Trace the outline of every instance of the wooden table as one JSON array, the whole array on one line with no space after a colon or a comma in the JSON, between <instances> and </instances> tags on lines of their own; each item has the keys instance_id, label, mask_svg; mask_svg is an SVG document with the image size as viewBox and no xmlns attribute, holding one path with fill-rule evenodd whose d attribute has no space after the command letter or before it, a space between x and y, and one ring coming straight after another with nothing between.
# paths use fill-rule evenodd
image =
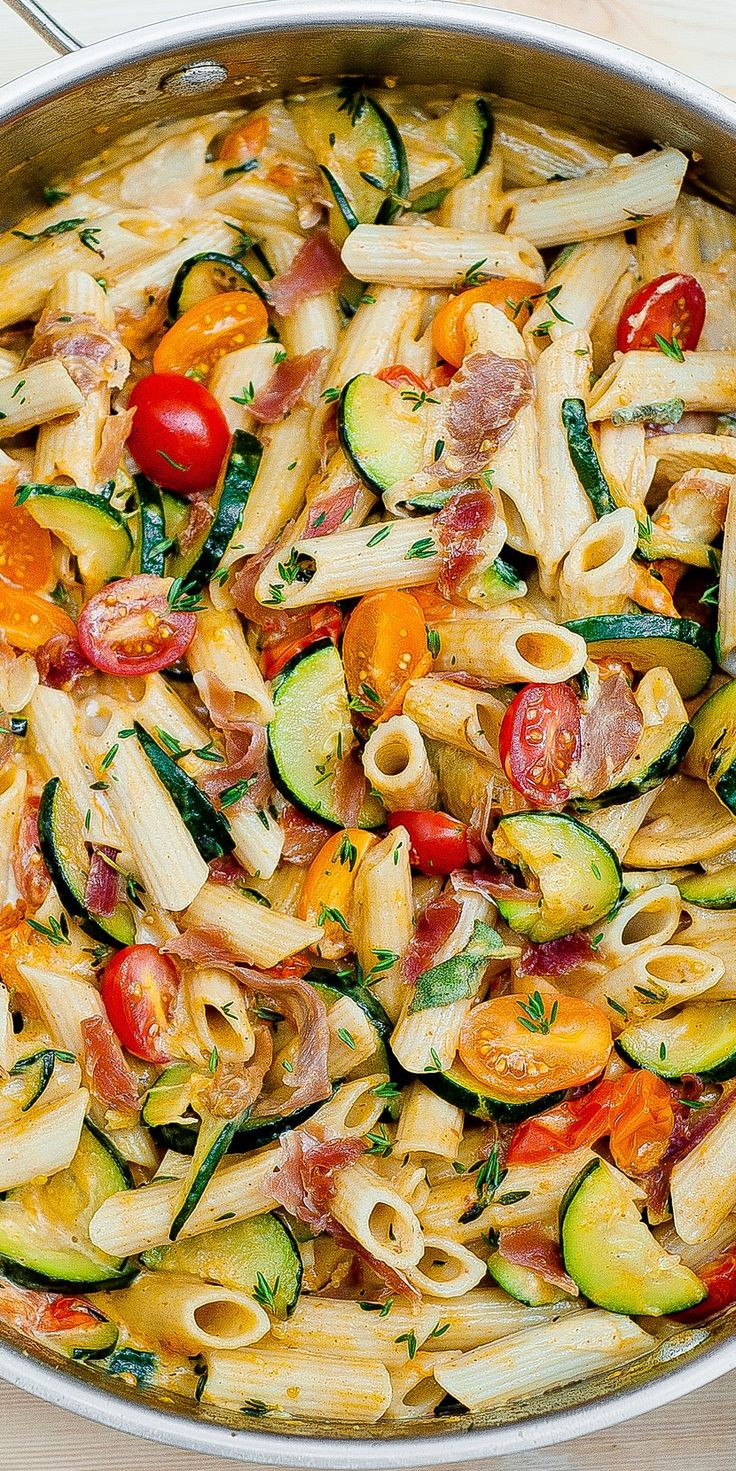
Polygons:
<instances>
[{"instance_id":1,"label":"wooden table","mask_svg":"<svg viewBox=\"0 0 736 1471\"><path fill-rule=\"evenodd\" d=\"M527 1454L481 1463L490 1471L611 1471L627 1471L637 1465L658 1464L674 1471L731 1471L736 1462L736 1372L658 1412L585 1439ZM666 62L736 98L736 7L733 0L558 0L506 0L502 8L540 18L553 19L625 45ZM238 1463L186 1453L136 1440L78 1418L0 1383L0 1416L3 1451L0 1462L19 1471L128 1471L132 1461L137 1471L210 1471ZM203 9L201 0L126 0L115 8L92 0L45 0L46 7L85 43L105 37L124 20L126 28ZM0 14L0 84L50 58L48 48L12 14Z\"/></svg>"}]
</instances>

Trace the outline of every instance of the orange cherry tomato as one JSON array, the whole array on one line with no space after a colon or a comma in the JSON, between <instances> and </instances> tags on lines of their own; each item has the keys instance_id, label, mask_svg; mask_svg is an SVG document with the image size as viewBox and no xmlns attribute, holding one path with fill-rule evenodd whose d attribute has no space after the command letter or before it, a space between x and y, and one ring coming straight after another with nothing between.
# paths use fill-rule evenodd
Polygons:
<instances>
[{"instance_id":1,"label":"orange cherry tomato","mask_svg":"<svg viewBox=\"0 0 736 1471\"><path fill-rule=\"evenodd\" d=\"M612 1048L611 1023L600 1008L584 1000L545 989L544 995L537 990L528 996L508 994L477 1005L469 1013L461 1030L458 1049L460 1059L470 1073L500 1096L513 1101L534 1100L557 1090L578 1087L598 1076L606 1066Z\"/></svg>"},{"instance_id":2,"label":"orange cherry tomato","mask_svg":"<svg viewBox=\"0 0 736 1471\"><path fill-rule=\"evenodd\" d=\"M52 545L51 534L46 528L39 526L24 506L15 504L15 486L10 484L0 485L0 576L32 593L48 588L52 581Z\"/></svg>"},{"instance_id":3,"label":"orange cherry tomato","mask_svg":"<svg viewBox=\"0 0 736 1471\"><path fill-rule=\"evenodd\" d=\"M372 724L400 708L407 682L431 666L431 658L427 646L427 631L423 614L415 598L401 590L387 590L363 596L350 616L343 637L342 656L348 690L353 699L360 701L359 710Z\"/></svg>"},{"instance_id":4,"label":"orange cherry tomato","mask_svg":"<svg viewBox=\"0 0 736 1471\"><path fill-rule=\"evenodd\" d=\"M55 633L64 633L72 640L76 639L76 626L69 616L50 600L0 580L0 631L12 647L24 651L36 651Z\"/></svg>"},{"instance_id":5,"label":"orange cherry tomato","mask_svg":"<svg viewBox=\"0 0 736 1471\"><path fill-rule=\"evenodd\" d=\"M611 1154L616 1165L629 1175L642 1175L654 1168L659 1162L668 1144L674 1124L674 1115L670 1090L663 1078L644 1070L626 1072L617 1081L611 1110L610 1141Z\"/></svg>"},{"instance_id":6,"label":"orange cherry tomato","mask_svg":"<svg viewBox=\"0 0 736 1471\"><path fill-rule=\"evenodd\" d=\"M521 331L530 316L534 300L540 293L539 283L519 278L495 278L475 287L470 288L450 298L437 313L432 326L433 345L439 356L457 368L461 363L466 351L464 328L465 319L472 306L479 303L490 304L504 311Z\"/></svg>"},{"instance_id":7,"label":"orange cherry tomato","mask_svg":"<svg viewBox=\"0 0 736 1471\"><path fill-rule=\"evenodd\" d=\"M321 848L309 867L298 905L298 916L310 924L323 925L325 934L316 949L323 958L336 959L354 949L351 930L353 894L356 874L361 861L377 840L373 835L357 828L349 828L332 835Z\"/></svg>"},{"instance_id":8,"label":"orange cherry tomato","mask_svg":"<svg viewBox=\"0 0 736 1471\"><path fill-rule=\"evenodd\" d=\"M194 372L199 376L205 376L217 360L225 354L259 341L265 336L268 326L268 316L265 306L252 291L219 292L194 305L177 320L164 336L156 349L153 359L154 374L170 373L181 374Z\"/></svg>"},{"instance_id":9,"label":"orange cherry tomato","mask_svg":"<svg viewBox=\"0 0 736 1471\"><path fill-rule=\"evenodd\" d=\"M265 117L256 115L251 117L228 132L220 144L218 155L220 161L235 165L245 162L261 153L267 141L269 133L269 122Z\"/></svg>"}]
</instances>

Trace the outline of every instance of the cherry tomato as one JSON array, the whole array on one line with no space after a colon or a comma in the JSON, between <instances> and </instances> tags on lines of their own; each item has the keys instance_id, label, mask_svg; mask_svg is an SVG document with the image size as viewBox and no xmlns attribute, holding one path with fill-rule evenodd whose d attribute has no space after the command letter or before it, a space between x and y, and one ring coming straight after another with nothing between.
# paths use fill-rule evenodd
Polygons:
<instances>
[{"instance_id":1,"label":"cherry tomato","mask_svg":"<svg viewBox=\"0 0 736 1471\"><path fill-rule=\"evenodd\" d=\"M295 657L313 644L328 637L334 644L338 643L342 628L342 616L338 607L334 604L326 604L314 608L304 615L304 622L301 632L296 632L263 649L261 656L262 667L265 678L272 679Z\"/></svg>"},{"instance_id":2,"label":"cherry tomato","mask_svg":"<svg viewBox=\"0 0 736 1471\"><path fill-rule=\"evenodd\" d=\"M701 285L693 276L682 273L667 273L645 284L627 301L618 324L616 345L619 352L636 350L659 349L658 336L669 344L677 344L682 351L696 348L704 324L706 309L706 297Z\"/></svg>"},{"instance_id":3,"label":"cherry tomato","mask_svg":"<svg viewBox=\"0 0 736 1471\"><path fill-rule=\"evenodd\" d=\"M0 575L15 585L34 592L46 589L52 584L52 544L50 532L37 524L25 506L16 504L14 485L0 485Z\"/></svg>"},{"instance_id":4,"label":"cherry tomato","mask_svg":"<svg viewBox=\"0 0 736 1471\"><path fill-rule=\"evenodd\" d=\"M539 1163L556 1155L571 1152L584 1145L590 1146L609 1132L611 1106L616 1088L614 1080L604 1079L584 1096L566 1101L517 1125L508 1152L508 1164Z\"/></svg>"},{"instance_id":5,"label":"cherry tomato","mask_svg":"<svg viewBox=\"0 0 736 1471\"><path fill-rule=\"evenodd\" d=\"M404 691L409 679L417 677L420 663L429 668L426 624L419 605L411 595L398 589L371 593L360 600L348 620L343 640L342 656L348 690L353 699L360 701L359 710L371 723L395 708L395 700L400 691Z\"/></svg>"},{"instance_id":6,"label":"cherry tomato","mask_svg":"<svg viewBox=\"0 0 736 1471\"><path fill-rule=\"evenodd\" d=\"M0 580L0 632L11 646L22 651L36 651L56 633L63 633L71 640L76 639L77 630L71 618L59 607L48 599Z\"/></svg>"},{"instance_id":7,"label":"cherry tomato","mask_svg":"<svg viewBox=\"0 0 736 1471\"><path fill-rule=\"evenodd\" d=\"M113 1029L122 1045L135 1056L150 1062L167 1062L172 1058L165 1039L178 989L178 975L174 963L150 944L136 944L121 949L108 961L103 974L101 992L103 1003Z\"/></svg>"},{"instance_id":8,"label":"cherry tomato","mask_svg":"<svg viewBox=\"0 0 736 1471\"><path fill-rule=\"evenodd\" d=\"M106 673L120 675L142 675L157 671L177 661L190 645L196 629L196 615L192 612L180 611L169 605L167 596L172 585L171 580L146 573L108 584L90 599L81 612L77 632L80 648L91 665Z\"/></svg>"},{"instance_id":9,"label":"cherry tomato","mask_svg":"<svg viewBox=\"0 0 736 1471\"><path fill-rule=\"evenodd\" d=\"M140 469L160 486L186 496L215 486L228 448L230 436L226 420L217 402L201 383L177 373L157 373L143 378L133 387L129 403L135 414L127 446Z\"/></svg>"},{"instance_id":10,"label":"cherry tomato","mask_svg":"<svg viewBox=\"0 0 736 1471\"><path fill-rule=\"evenodd\" d=\"M266 145L269 133L269 123L266 116L253 116L231 129L223 138L218 151L218 157L220 161L236 165L258 156Z\"/></svg>"},{"instance_id":11,"label":"cherry tomato","mask_svg":"<svg viewBox=\"0 0 736 1471\"><path fill-rule=\"evenodd\" d=\"M264 338L268 329L268 314L263 302L251 291L236 290L229 292L219 292L195 304L180 317L165 334L155 351L153 359L154 374L182 374L193 372L204 377L217 360L227 353L259 341Z\"/></svg>"},{"instance_id":12,"label":"cherry tomato","mask_svg":"<svg viewBox=\"0 0 736 1471\"><path fill-rule=\"evenodd\" d=\"M598 1076L606 1066L612 1048L611 1023L600 1008L582 999L545 990L544 995L537 990L528 996L508 995L484 1002L472 1008L462 1026L458 1047L459 1058L473 1076L502 1096L512 1100L532 1100L559 1089L578 1087Z\"/></svg>"},{"instance_id":13,"label":"cherry tomato","mask_svg":"<svg viewBox=\"0 0 736 1471\"><path fill-rule=\"evenodd\" d=\"M610 1134L610 1148L612 1157L617 1166L629 1175L644 1175L658 1164L668 1144L675 1123L670 1090L664 1080L653 1073L639 1069L625 1072L617 1080L611 1107Z\"/></svg>"},{"instance_id":14,"label":"cherry tomato","mask_svg":"<svg viewBox=\"0 0 736 1471\"><path fill-rule=\"evenodd\" d=\"M581 729L579 701L573 690L566 684L546 685L528 685L521 689L506 710L499 732L499 754L505 772L512 785L534 804L542 807L562 805L571 795L565 780L580 749Z\"/></svg>"},{"instance_id":15,"label":"cherry tomato","mask_svg":"<svg viewBox=\"0 0 736 1471\"><path fill-rule=\"evenodd\" d=\"M713 1260L698 1269L697 1274L707 1290L707 1295L702 1302L690 1309L672 1316L689 1323L698 1322L736 1303L736 1248L732 1247Z\"/></svg>"},{"instance_id":16,"label":"cherry tomato","mask_svg":"<svg viewBox=\"0 0 736 1471\"><path fill-rule=\"evenodd\" d=\"M386 382L391 386L397 388L409 388L414 389L421 393L425 393L429 390L426 381L403 364L396 364L381 370L375 375L379 380Z\"/></svg>"},{"instance_id":17,"label":"cherry tomato","mask_svg":"<svg viewBox=\"0 0 736 1471\"><path fill-rule=\"evenodd\" d=\"M533 307L535 298L540 295L539 283L519 278L498 278L468 289L449 299L438 312L432 327L433 344L439 356L457 368L462 362L466 352L465 333L465 319L472 306L479 303L491 304L501 310L521 329L526 323Z\"/></svg>"},{"instance_id":18,"label":"cherry tomato","mask_svg":"<svg viewBox=\"0 0 736 1471\"><path fill-rule=\"evenodd\" d=\"M37 1331L46 1334L50 1334L90 1327L104 1320L103 1315L94 1309L84 1298L67 1296L52 1296L44 1306L37 1327Z\"/></svg>"},{"instance_id":19,"label":"cherry tomato","mask_svg":"<svg viewBox=\"0 0 736 1471\"><path fill-rule=\"evenodd\" d=\"M407 811L394 811L389 815L388 824L389 830L401 826L407 830L410 840L410 864L427 875L447 875L470 864L470 856L466 825L448 814L434 811Z\"/></svg>"},{"instance_id":20,"label":"cherry tomato","mask_svg":"<svg viewBox=\"0 0 736 1471\"><path fill-rule=\"evenodd\" d=\"M352 901L357 869L368 851L378 841L371 833L355 828L349 828L331 835L310 864L298 904L298 916L309 923L324 926L325 935L316 948L322 957L332 959L341 957L354 949L351 927L352 921Z\"/></svg>"}]
</instances>

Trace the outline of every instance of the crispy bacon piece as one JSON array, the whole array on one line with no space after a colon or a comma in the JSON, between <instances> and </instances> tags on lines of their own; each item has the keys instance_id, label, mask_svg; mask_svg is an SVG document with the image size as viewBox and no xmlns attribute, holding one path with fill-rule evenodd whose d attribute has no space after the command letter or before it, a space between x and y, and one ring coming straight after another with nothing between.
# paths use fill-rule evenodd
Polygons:
<instances>
[{"instance_id":1,"label":"crispy bacon piece","mask_svg":"<svg viewBox=\"0 0 736 1471\"><path fill-rule=\"evenodd\" d=\"M266 294L271 305L279 315L284 316L292 312L305 301L333 290L339 285L345 273L339 251L325 231L318 230L307 238L288 269L274 277L265 287Z\"/></svg>"},{"instance_id":2,"label":"crispy bacon piece","mask_svg":"<svg viewBox=\"0 0 736 1471\"><path fill-rule=\"evenodd\" d=\"M305 392L316 376L327 353L327 349L319 348L307 353L285 358L277 364L267 384L257 392L249 407L250 414L262 423L273 424L282 419L304 397Z\"/></svg>"},{"instance_id":3,"label":"crispy bacon piece","mask_svg":"<svg viewBox=\"0 0 736 1471\"><path fill-rule=\"evenodd\" d=\"M510 436L518 413L532 400L534 393L534 376L529 363L503 358L489 352L472 354L466 357L450 383L446 447L437 464L441 469L440 473L462 471L460 478L480 472L488 463L491 451L497 448Z\"/></svg>"},{"instance_id":4,"label":"crispy bacon piece","mask_svg":"<svg viewBox=\"0 0 736 1471\"><path fill-rule=\"evenodd\" d=\"M483 561L482 540L492 527L496 516L496 506L494 498L487 488L479 484L459 488L457 494L435 515L435 526L439 533L440 569L437 585L439 595L452 602L462 597L461 586L473 569Z\"/></svg>"},{"instance_id":5,"label":"crispy bacon piece","mask_svg":"<svg viewBox=\"0 0 736 1471\"><path fill-rule=\"evenodd\" d=\"M597 796L611 786L613 780L624 768L636 749L643 726L643 716L624 674L618 673L602 680L597 700L589 714L584 714L581 719L581 744L580 755L570 776L571 789L578 791L589 797Z\"/></svg>"},{"instance_id":6,"label":"crispy bacon piece","mask_svg":"<svg viewBox=\"0 0 736 1471\"><path fill-rule=\"evenodd\" d=\"M226 729L224 738L226 763L212 763L200 777L200 784L210 799L219 799L223 792L243 782L248 782L248 788L237 800L228 806L228 811L253 810L263 807L270 797L272 786L267 759L267 744L265 728L254 722L243 723L237 727Z\"/></svg>"},{"instance_id":7,"label":"crispy bacon piece","mask_svg":"<svg viewBox=\"0 0 736 1471\"><path fill-rule=\"evenodd\" d=\"M13 856L13 871L17 887L30 910L34 911L42 905L48 894L51 880L39 847L38 830L38 813L40 800L38 796L31 794L26 797Z\"/></svg>"},{"instance_id":8,"label":"crispy bacon piece","mask_svg":"<svg viewBox=\"0 0 736 1471\"><path fill-rule=\"evenodd\" d=\"M114 911L119 898L120 876L107 860L116 861L117 849L107 846L100 846L92 855L85 891L84 904L91 914L98 916L110 916Z\"/></svg>"},{"instance_id":9,"label":"crispy bacon piece","mask_svg":"<svg viewBox=\"0 0 736 1471\"><path fill-rule=\"evenodd\" d=\"M124 1112L136 1110L138 1101L137 1077L126 1060L116 1035L106 1017L92 1016L82 1020L81 1028L85 1051L85 1069L92 1090L100 1101L109 1107Z\"/></svg>"},{"instance_id":10,"label":"crispy bacon piece","mask_svg":"<svg viewBox=\"0 0 736 1471\"><path fill-rule=\"evenodd\" d=\"M329 825L300 811L294 804L287 802L279 812L278 819L284 834L284 844L281 857L286 861L302 865L309 864L316 856L333 830Z\"/></svg>"},{"instance_id":11,"label":"crispy bacon piece","mask_svg":"<svg viewBox=\"0 0 736 1471\"><path fill-rule=\"evenodd\" d=\"M409 985L414 986L420 975L430 967L436 954L449 938L459 919L461 907L454 895L446 893L429 902L419 917L414 934L407 948L403 963L403 979Z\"/></svg>"},{"instance_id":12,"label":"crispy bacon piece","mask_svg":"<svg viewBox=\"0 0 736 1471\"><path fill-rule=\"evenodd\" d=\"M124 409L106 418L103 425L99 447L95 459L93 472L96 483L103 483L114 479L120 465L124 447L132 426L135 410Z\"/></svg>"},{"instance_id":13,"label":"crispy bacon piece","mask_svg":"<svg viewBox=\"0 0 736 1471\"><path fill-rule=\"evenodd\" d=\"M367 1148L361 1138L317 1139L305 1129L284 1134L281 1138L280 1164L271 1179L270 1186L275 1199L289 1212L317 1233L328 1229L331 1218L328 1208L335 1191L335 1173L358 1160Z\"/></svg>"},{"instance_id":14,"label":"crispy bacon piece","mask_svg":"<svg viewBox=\"0 0 736 1471\"><path fill-rule=\"evenodd\" d=\"M94 670L83 654L76 640L71 640L66 633L56 632L34 654L41 682L57 689L74 689L81 679L92 674Z\"/></svg>"},{"instance_id":15,"label":"crispy bacon piece","mask_svg":"<svg viewBox=\"0 0 736 1471\"><path fill-rule=\"evenodd\" d=\"M558 1243L537 1225L533 1224L503 1229L499 1233L498 1249L502 1257L508 1262L528 1268L538 1273L546 1282L573 1296L579 1295L579 1288L564 1269Z\"/></svg>"},{"instance_id":16,"label":"crispy bacon piece","mask_svg":"<svg viewBox=\"0 0 736 1471\"><path fill-rule=\"evenodd\" d=\"M553 976L558 977L569 974L588 962L595 959L589 935L581 930L564 937L545 942L525 945L517 965L517 973L521 976Z\"/></svg>"},{"instance_id":17,"label":"crispy bacon piece","mask_svg":"<svg viewBox=\"0 0 736 1471\"><path fill-rule=\"evenodd\" d=\"M105 328L95 316L80 313L63 314L47 309L42 314L36 326L32 340L25 355L23 366L56 358L63 360L65 368L82 393L87 394L94 388L104 385L122 389L129 372L129 355L118 339L116 333Z\"/></svg>"}]
</instances>

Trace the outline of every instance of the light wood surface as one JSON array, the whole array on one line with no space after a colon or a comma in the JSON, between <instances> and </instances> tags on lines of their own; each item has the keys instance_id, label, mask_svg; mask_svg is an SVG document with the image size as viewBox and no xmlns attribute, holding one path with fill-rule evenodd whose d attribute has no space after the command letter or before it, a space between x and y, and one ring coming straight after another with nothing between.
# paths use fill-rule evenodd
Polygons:
<instances>
[{"instance_id":1,"label":"light wood surface","mask_svg":"<svg viewBox=\"0 0 736 1471\"><path fill-rule=\"evenodd\" d=\"M736 1372L697 1393L626 1425L568 1444L478 1464L482 1471L630 1471L643 1465L665 1466L670 1471L732 1471L736 1463ZM736 98L736 0L572 0L505 0L504 9L568 24L658 58ZM0 1383L1 1465L17 1471L130 1471L215 1471L237 1463L150 1445L87 1422ZM93 0L44 0L46 7L85 44L117 31L205 8L201 0L127 0L116 6ZM49 49L12 15L4 13L0 2L0 84L51 58Z\"/></svg>"}]
</instances>

